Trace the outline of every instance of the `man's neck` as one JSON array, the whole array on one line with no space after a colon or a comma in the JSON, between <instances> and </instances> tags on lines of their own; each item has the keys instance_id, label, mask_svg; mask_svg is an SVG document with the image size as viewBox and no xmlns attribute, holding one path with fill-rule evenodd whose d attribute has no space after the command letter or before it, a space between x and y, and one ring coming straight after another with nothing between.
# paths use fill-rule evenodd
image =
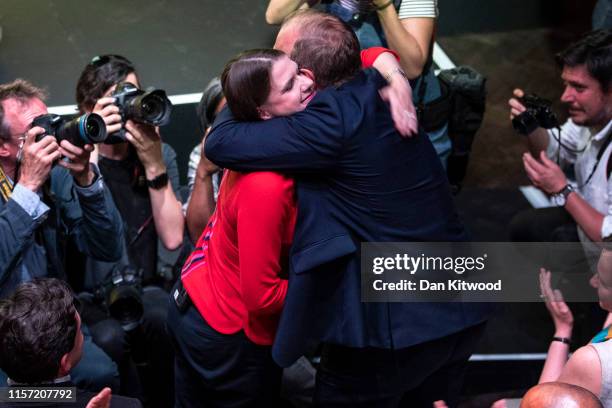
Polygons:
<instances>
[{"instance_id":1,"label":"man's neck","mask_svg":"<svg viewBox=\"0 0 612 408\"><path fill-rule=\"evenodd\" d=\"M7 177L9 177L14 183L16 180L16 168L17 170L16 162L9 162L5 160L0 160L0 167L1 165L3 171Z\"/></svg>"},{"instance_id":2,"label":"man's neck","mask_svg":"<svg viewBox=\"0 0 612 408\"><path fill-rule=\"evenodd\" d=\"M129 154L129 145L126 141L125 143L113 144L112 145L106 144L99 144L99 152L100 156L113 160L123 160L127 158Z\"/></svg>"},{"instance_id":3,"label":"man's neck","mask_svg":"<svg viewBox=\"0 0 612 408\"><path fill-rule=\"evenodd\" d=\"M602 131L612 120L612 118L608 118L608 119L599 124L592 126L589 128L592 134L592 135L596 135Z\"/></svg>"}]
</instances>

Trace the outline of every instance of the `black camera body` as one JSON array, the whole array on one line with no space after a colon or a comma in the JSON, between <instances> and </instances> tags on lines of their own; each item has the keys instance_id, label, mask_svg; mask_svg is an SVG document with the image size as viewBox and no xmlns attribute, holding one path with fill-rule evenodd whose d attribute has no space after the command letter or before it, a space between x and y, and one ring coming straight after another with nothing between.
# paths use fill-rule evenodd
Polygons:
<instances>
[{"instance_id":1,"label":"black camera body","mask_svg":"<svg viewBox=\"0 0 612 408\"><path fill-rule=\"evenodd\" d=\"M101 285L95 290L94 294L97 299L105 303L108 309L110 316L119 321L121 325L126 332L131 332L140 326L144 312L144 308L142 298L142 280L138 271L127 265L118 265L113 269L112 274L109 280Z\"/></svg>"},{"instance_id":2,"label":"black camera body","mask_svg":"<svg viewBox=\"0 0 612 408\"><path fill-rule=\"evenodd\" d=\"M82 147L86 144L92 144L105 142L107 135L106 126L102 117L94 113L90 113L75 118L71 120L67 120L56 114L49 114L41 115L35 118L32 123L32 127L38 126L45 129L45 133L37 136L36 141L40 140L46 135L51 135L59 142L66 140L78 147Z\"/></svg>"},{"instance_id":3,"label":"black camera body","mask_svg":"<svg viewBox=\"0 0 612 408\"><path fill-rule=\"evenodd\" d=\"M136 122L157 126L162 126L169 123L172 109L172 104L163 90L156 89L148 91L143 91L130 82L122 82L117 85L115 91L110 95L115 98L115 103L119 108L120 113L123 122L131 119ZM125 136L125 129L121 130L111 135L105 143L110 144L118 143L126 141Z\"/></svg>"},{"instance_id":4,"label":"black camera body","mask_svg":"<svg viewBox=\"0 0 612 408\"><path fill-rule=\"evenodd\" d=\"M539 127L547 129L551 129L559 126L557 117L552 110L552 103L548 100L541 98L534 94L527 94L519 100L527 108L524 112L514 118L512 121L513 128L519 133L524 135L528 135Z\"/></svg>"}]
</instances>

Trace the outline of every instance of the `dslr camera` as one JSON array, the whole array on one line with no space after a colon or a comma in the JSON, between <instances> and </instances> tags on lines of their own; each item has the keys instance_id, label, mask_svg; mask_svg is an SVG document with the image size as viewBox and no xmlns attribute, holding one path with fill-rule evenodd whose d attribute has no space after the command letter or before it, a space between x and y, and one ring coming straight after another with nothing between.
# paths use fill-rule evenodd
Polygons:
<instances>
[{"instance_id":1,"label":"dslr camera","mask_svg":"<svg viewBox=\"0 0 612 408\"><path fill-rule=\"evenodd\" d=\"M94 293L95 298L104 303L108 309L110 316L118 321L126 332L131 332L140 326L144 312L144 308L142 298L142 280L138 271L128 265L118 265L113 268L110 279L98 287Z\"/></svg>"},{"instance_id":2,"label":"dslr camera","mask_svg":"<svg viewBox=\"0 0 612 408\"><path fill-rule=\"evenodd\" d=\"M32 123L32 127L37 126L41 127L45 129L45 133L37 136L36 141L40 140L46 135L50 135L55 137L58 143L63 140L67 140L75 146L82 147L87 144L103 143L107 138L106 126L102 117L94 113L90 113L75 118L71 120L64 120L61 116L54 114L49 114L41 115L35 118Z\"/></svg>"},{"instance_id":3,"label":"dslr camera","mask_svg":"<svg viewBox=\"0 0 612 408\"><path fill-rule=\"evenodd\" d=\"M551 107L552 103L548 100L541 98L534 94L527 94L518 100L526 107L526 111L515 117L512 121L513 128L519 133L525 135L529 134L539 127L547 129L551 129L559 126L557 118Z\"/></svg>"},{"instance_id":4,"label":"dslr camera","mask_svg":"<svg viewBox=\"0 0 612 408\"><path fill-rule=\"evenodd\" d=\"M110 95L116 99L115 103L119 108L120 113L123 122L131 119L136 122L157 126L162 126L169 123L172 108L172 104L166 95L165 91L157 89L146 91L140 89L130 82L122 82L117 85L115 91ZM125 134L125 129L121 130L111 135L105 143L110 144L118 143L126 141Z\"/></svg>"}]
</instances>

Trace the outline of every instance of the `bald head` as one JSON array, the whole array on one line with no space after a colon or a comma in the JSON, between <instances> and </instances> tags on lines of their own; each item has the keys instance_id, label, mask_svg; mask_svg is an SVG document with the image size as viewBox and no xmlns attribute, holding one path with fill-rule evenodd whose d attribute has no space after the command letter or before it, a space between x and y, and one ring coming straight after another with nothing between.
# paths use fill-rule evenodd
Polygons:
<instances>
[{"instance_id":1,"label":"bald head","mask_svg":"<svg viewBox=\"0 0 612 408\"><path fill-rule=\"evenodd\" d=\"M311 70L314 74L316 85L320 88L341 84L356 75L361 68L360 49L357 37L349 26L334 16L312 9L299 10L291 15L285 20L277 37L274 47L290 55L299 67Z\"/></svg>"},{"instance_id":2,"label":"bald head","mask_svg":"<svg viewBox=\"0 0 612 408\"><path fill-rule=\"evenodd\" d=\"M520 408L603 408L603 406L597 397L591 392L584 388L575 385L558 382L551 382L537 385L531 388L524 396L521 403Z\"/></svg>"}]
</instances>

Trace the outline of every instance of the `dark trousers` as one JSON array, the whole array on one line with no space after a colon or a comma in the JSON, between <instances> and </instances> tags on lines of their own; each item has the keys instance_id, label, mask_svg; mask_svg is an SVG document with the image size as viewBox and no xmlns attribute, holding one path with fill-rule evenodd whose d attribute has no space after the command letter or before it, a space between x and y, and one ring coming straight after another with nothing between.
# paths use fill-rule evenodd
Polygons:
<instances>
[{"instance_id":1,"label":"dark trousers","mask_svg":"<svg viewBox=\"0 0 612 408\"><path fill-rule=\"evenodd\" d=\"M510 224L510 239L514 242L578 242L579 240L576 227L576 223L573 218L564 208L558 207L553 207L549 208L531 209L519 213L513 218Z\"/></svg>"},{"instance_id":2,"label":"dark trousers","mask_svg":"<svg viewBox=\"0 0 612 408\"><path fill-rule=\"evenodd\" d=\"M182 314L171 299L168 315L168 329L173 339L175 347L175 408L200 407L276 407L280 392L281 369L273 361L271 355L271 347L257 345L249 340L242 331L235 334L226 335L218 332L210 326L193 305Z\"/></svg>"},{"instance_id":3,"label":"dark trousers","mask_svg":"<svg viewBox=\"0 0 612 408\"><path fill-rule=\"evenodd\" d=\"M579 239L576 223L573 218L564 208L558 207L531 209L518 213L512 220L510 224L510 237L512 242L545 242L550 243L540 266L550 269L555 277L552 283L564 293L566 299L583 299L585 295L592 293L589 281L591 274L591 266ZM537 276L538 270L525 272ZM575 242L575 245L568 244Z\"/></svg>"},{"instance_id":4,"label":"dark trousers","mask_svg":"<svg viewBox=\"0 0 612 408\"><path fill-rule=\"evenodd\" d=\"M449 407L456 407L459 398L465 369L467 362L484 330L485 322L456 333L434 340L406 348L396 350L368 348L353 348L328 344L324 345L319 369L317 373L315 393L315 406L320 407L382 408L393 407L424 407L431 408L435 400L445 400Z\"/></svg>"}]
</instances>

